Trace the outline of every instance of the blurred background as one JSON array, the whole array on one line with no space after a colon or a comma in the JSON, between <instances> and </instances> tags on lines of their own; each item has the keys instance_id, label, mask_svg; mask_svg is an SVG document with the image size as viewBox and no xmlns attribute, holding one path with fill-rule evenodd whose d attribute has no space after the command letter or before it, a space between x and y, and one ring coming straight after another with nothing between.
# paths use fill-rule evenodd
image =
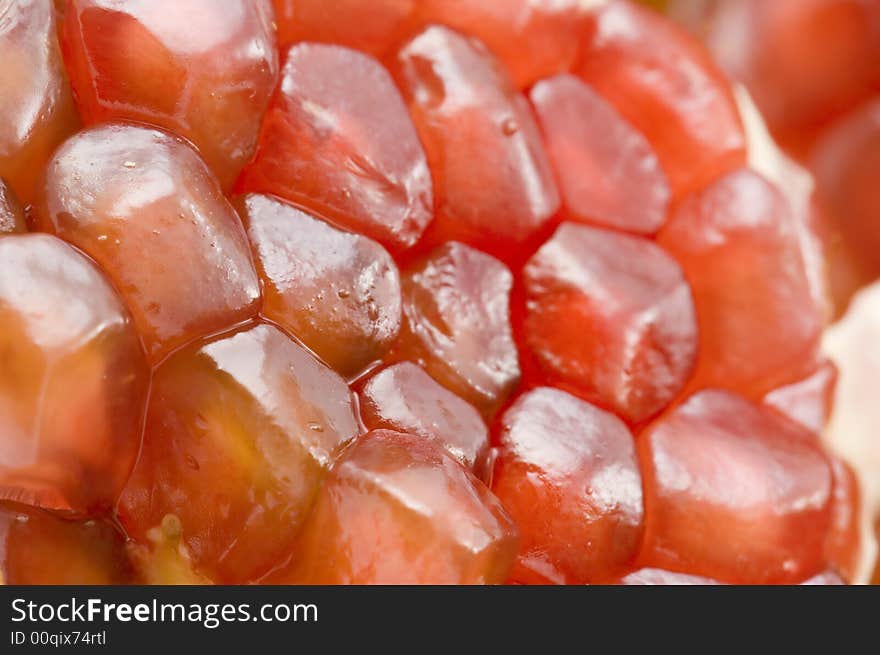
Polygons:
<instances>
[{"instance_id":1,"label":"blurred background","mask_svg":"<svg viewBox=\"0 0 880 655\"><path fill-rule=\"evenodd\" d=\"M762 114L771 135L793 164L812 173L810 200L811 222L823 245L827 266L832 322L822 347L839 368L834 412L824 437L832 449L849 460L860 473L866 509L866 534L880 535L880 344L880 111L880 0L642 0L676 20L705 43L728 75L746 88ZM864 578L880 584L880 567L864 571Z\"/></svg>"}]
</instances>

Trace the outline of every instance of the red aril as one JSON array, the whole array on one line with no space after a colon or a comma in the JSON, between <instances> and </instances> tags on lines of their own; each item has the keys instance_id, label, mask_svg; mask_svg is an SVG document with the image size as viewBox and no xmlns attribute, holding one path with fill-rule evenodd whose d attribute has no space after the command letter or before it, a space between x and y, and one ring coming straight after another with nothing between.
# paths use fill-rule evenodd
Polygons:
<instances>
[{"instance_id":1,"label":"red aril","mask_svg":"<svg viewBox=\"0 0 880 655\"><path fill-rule=\"evenodd\" d=\"M499 64L480 43L440 26L431 26L405 45L397 55L396 73L427 154L433 178L437 212L431 236L434 242L459 240L480 248L507 261L515 258L521 248L545 225L558 208L559 198L539 131L526 98L518 92Z\"/></svg>"},{"instance_id":2,"label":"red aril","mask_svg":"<svg viewBox=\"0 0 880 655\"><path fill-rule=\"evenodd\" d=\"M122 497L118 514L129 535L140 545L160 551L165 538L179 539L191 559L194 571L212 581L231 584L253 582L287 558L298 529L339 446L356 435L359 429L351 395L344 381L275 327L258 325L177 351L155 371L141 456Z\"/></svg>"},{"instance_id":3,"label":"red aril","mask_svg":"<svg viewBox=\"0 0 880 655\"><path fill-rule=\"evenodd\" d=\"M401 301L400 278L396 265L386 250L367 237L342 231L292 206L267 196L250 194L239 199L237 203L253 247L257 268L263 284L263 316L276 322L299 339L337 372L346 377L355 376L380 358L398 335L401 321Z\"/></svg>"},{"instance_id":4,"label":"red aril","mask_svg":"<svg viewBox=\"0 0 880 655\"><path fill-rule=\"evenodd\" d=\"M638 440L645 496L645 534L638 561L641 566L662 568L716 579L726 583L764 584L800 582L825 566L825 544L830 522L833 487L831 466L815 440L803 428L733 393L717 390L701 391L657 420Z\"/></svg>"},{"instance_id":5,"label":"red aril","mask_svg":"<svg viewBox=\"0 0 880 655\"><path fill-rule=\"evenodd\" d=\"M644 136L623 118L614 107L578 78L566 74L540 81L530 90L530 99L536 111L551 162L555 170L563 203L563 214L567 218L636 233L649 234L656 232L665 221L670 194L668 182L656 155Z\"/></svg>"},{"instance_id":6,"label":"red aril","mask_svg":"<svg viewBox=\"0 0 880 655\"><path fill-rule=\"evenodd\" d=\"M432 183L424 152L401 97L387 71L377 61L361 53L337 46L307 43L292 47L287 54L279 86L264 119L256 157L244 172L238 184L238 190L274 194L304 206L346 228L362 232L398 252L416 243L433 216Z\"/></svg>"},{"instance_id":7,"label":"red aril","mask_svg":"<svg viewBox=\"0 0 880 655\"><path fill-rule=\"evenodd\" d=\"M520 552L511 580L527 583L583 584L610 579L636 555L643 525L642 485L632 434L623 422L613 415L559 390L543 387L523 394L501 417L492 489L519 527L521 536Z\"/></svg>"},{"instance_id":8,"label":"red aril","mask_svg":"<svg viewBox=\"0 0 880 655\"><path fill-rule=\"evenodd\" d=\"M723 387L757 399L772 389L798 380L809 374L815 362L823 318L810 287L789 205L777 189L755 173L742 169L725 176L681 202L658 237L658 242L679 261L693 292L700 337L700 348L695 372L688 388Z\"/></svg>"},{"instance_id":9,"label":"red aril","mask_svg":"<svg viewBox=\"0 0 880 655\"><path fill-rule=\"evenodd\" d=\"M212 333L253 316L259 308L260 289L244 230L234 209L223 196L219 184L196 153L182 141L165 132L135 125L111 124L88 128L67 141L55 154L47 169L35 215L36 227L54 233L94 258L117 288L130 309L151 360L156 363L175 348L196 337Z\"/></svg>"},{"instance_id":10,"label":"red aril","mask_svg":"<svg viewBox=\"0 0 880 655\"><path fill-rule=\"evenodd\" d=\"M517 529L496 498L439 445L420 437L377 429L357 439L340 457L325 480L289 565L270 576L269 582L305 584L498 584L505 580L518 546Z\"/></svg>"},{"instance_id":11,"label":"red aril","mask_svg":"<svg viewBox=\"0 0 880 655\"><path fill-rule=\"evenodd\" d=\"M675 261L650 240L611 231L565 222L529 261L522 272L526 306L522 331L524 343L538 364L539 377L557 383L592 402L609 408L634 424L649 418L669 403L682 388L691 372L697 348L697 331L690 289Z\"/></svg>"},{"instance_id":12,"label":"red aril","mask_svg":"<svg viewBox=\"0 0 880 655\"><path fill-rule=\"evenodd\" d=\"M481 464L488 448L488 431L479 412L472 406L436 382L420 367L410 362L400 362L384 369L369 378L359 393L361 414L367 429L385 429L417 435L440 443L456 459L471 470Z\"/></svg>"},{"instance_id":13,"label":"red aril","mask_svg":"<svg viewBox=\"0 0 880 655\"><path fill-rule=\"evenodd\" d=\"M89 260L60 240L48 235L0 235L0 448L0 498L84 515L113 507L137 456L149 375L131 317L107 281Z\"/></svg>"},{"instance_id":14,"label":"red aril","mask_svg":"<svg viewBox=\"0 0 880 655\"><path fill-rule=\"evenodd\" d=\"M272 8L268 0L134 0L121 3L115 0L67 0L62 36L64 56L80 113L87 125L109 121L130 120L161 126L191 141L227 190L254 152L261 117L274 86L278 70L278 59L274 37Z\"/></svg>"},{"instance_id":15,"label":"red aril","mask_svg":"<svg viewBox=\"0 0 880 655\"><path fill-rule=\"evenodd\" d=\"M45 0L9 0L3 3L0 24L0 117L0 175L25 204L33 201L36 184L52 152L58 144L75 131L79 121L65 74L57 38L57 21L52 3Z\"/></svg>"},{"instance_id":16,"label":"red aril","mask_svg":"<svg viewBox=\"0 0 880 655\"><path fill-rule=\"evenodd\" d=\"M458 242L448 242L403 272L403 327L392 358L417 362L436 380L487 415L492 414L509 395L519 380L520 371L510 323L509 299L513 281L510 271L500 262L485 254Z\"/></svg>"},{"instance_id":17,"label":"red aril","mask_svg":"<svg viewBox=\"0 0 880 655\"><path fill-rule=\"evenodd\" d=\"M4 181L1 177L0 180L0 235L7 233L23 232L26 231L26 225L24 212L14 193Z\"/></svg>"},{"instance_id":18,"label":"red aril","mask_svg":"<svg viewBox=\"0 0 880 655\"><path fill-rule=\"evenodd\" d=\"M676 196L680 196L745 163L745 138L729 83L703 47L681 28L651 10L624 0L618 0L598 8L591 13L576 71L579 76L613 104L630 122L646 136L658 155Z\"/></svg>"}]
</instances>

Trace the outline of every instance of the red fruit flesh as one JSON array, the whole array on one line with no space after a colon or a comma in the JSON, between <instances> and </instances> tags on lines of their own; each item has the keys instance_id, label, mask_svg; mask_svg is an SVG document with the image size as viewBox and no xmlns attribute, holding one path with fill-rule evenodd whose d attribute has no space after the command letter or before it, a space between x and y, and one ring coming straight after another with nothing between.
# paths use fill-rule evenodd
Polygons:
<instances>
[{"instance_id":1,"label":"red fruit flesh","mask_svg":"<svg viewBox=\"0 0 880 655\"><path fill-rule=\"evenodd\" d=\"M67 0L63 33L63 52L80 113L87 125L107 121L130 120L161 126L191 141L227 189L254 152L261 115L265 109L279 68L272 26L272 9L268 0L140 0L122 3L112 0Z\"/></svg>"},{"instance_id":2,"label":"red fruit flesh","mask_svg":"<svg viewBox=\"0 0 880 655\"><path fill-rule=\"evenodd\" d=\"M341 231L291 206L270 197L250 194L239 199L237 204L249 234L263 288L263 316L276 322L298 338L332 368L345 377L355 376L383 355L399 332L401 320L401 293L399 272L389 254L379 244L364 236Z\"/></svg>"},{"instance_id":3,"label":"red fruit flesh","mask_svg":"<svg viewBox=\"0 0 880 655\"><path fill-rule=\"evenodd\" d=\"M517 552L517 528L491 493L438 445L421 437L377 429L357 439L336 463L322 486L290 564L270 577L269 581L311 584L496 584L504 581Z\"/></svg>"},{"instance_id":4,"label":"red fruit flesh","mask_svg":"<svg viewBox=\"0 0 880 655\"><path fill-rule=\"evenodd\" d=\"M298 529L339 446L357 434L358 428L352 397L343 380L273 326L259 325L178 351L155 371L141 457L120 501L119 516L128 533L140 546L160 548L150 530L178 532L197 572L220 584L252 582L288 557Z\"/></svg>"},{"instance_id":5,"label":"red fruit flesh","mask_svg":"<svg viewBox=\"0 0 880 655\"><path fill-rule=\"evenodd\" d=\"M650 234L656 232L665 221L670 192L666 177L654 152L646 139L621 116L614 107L577 78L570 75L560 75L537 83L530 92L530 98L538 116L551 162L555 170L563 202L563 213L568 218L637 233Z\"/></svg>"},{"instance_id":6,"label":"red fruit flesh","mask_svg":"<svg viewBox=\"0 0 880 655\"><path fill-rule=\"evenodd\" d=\"M29 234L0 236L0 446L0 499L83 514L113 506L137 456L149 374L131 318L108 283L85 257L56 238L46 235Z\"/></svg>"},{"instance_id":7,"label":"red fruit flesh","mask_svg":"<svg viewBox=\"0 0 880 655\"><path fill-rule=\"evenodd\" d=\"M367 429L385 429L417 435L440 443L456 459L469 469L474 469L486 454L488 446L488 431L478 411L472 406L434 381L422 368L410 362L402 362L384 369L370 378L359 393L361 414Z\"/></svg>"},{"instance_id":8,"label":"red fruit flesh","mask_svg":"<svg viewBox=\"0 0 880 655\"><path fill-rule=\"evenodd\" d=\"M637 553L643 522L642 487L633 438L625 424L616 417L562 391L544 387L533 390L520 397L502 417L492 489L519 527L521 534L520 554L511 576L511 580L526 583L585 584L611 577Z\"/></svg>"},{"instance_id":9,"label":"red fruit flesh","mask_svg":"<svg viewBox=\"0 0 880 655\"><path fill-rule=\"evenodd\" d=\"M18 233L26 231L26 225L24 212L20 204L12 191L2 178L0 178L0 235L8 233Z\"/></svg>"},{"instance_id":10,"label":"red fruit flesh","mask_svg":"<svg viewBox=\"0 0 880 655\"><path fill-rule=\"evenodd\" d=\"M397 78L410 105L410 110L426 151L433 176L437 210L432 237L435 241L460 240L508 260L543 227L559 207L559 198L537 126L526 98L518 92L500 66L482 45L443 27L434 26L427 29L402 48L397 57Z\"/></svg>"},{"instance_id":11,"label":"red fruit flesh","mask_svg":"<svg viewBox=\"0 0 880 655\"><path fill-rule=\"evenodd\" d=\"M53 149L77 128L78 120L63 66L57 39L57 23L52 3L41 0L13 0L2 3L0 25L0 105L0 173L23 203L32 202L37 181Z\"/></svg>"},{"instance_id":12,"label":"red fruit flesh","mask_svg":"<svg viewBox=\"0 0 880 655\"><path fill-rule=\"evenodd\" d=\"M642 566L662 568L712 578L728 583L762 584L799 582L823 568L825 561L825 536L829 527L833 487L831 466L816 443L803 428L734 394L716 389L700 392L658 420L638 440L645 495L645 535L638 561Z\"/></svg>"},{"instance_id":13,"label":"red fruit flesh","mask_svg":"<svg viewBox=\"0 0 880 655\"><path fill-rule=\"evenodd\" d=\"M128 305L152 361L156 363L176 347L196 337L219 330L255 315L261 292L243 228L236 212L223 196L216 180L191 148L165 132L132 125L102 125L84 130L66 142L55 154L48 167L35 214L36 227L62 237L92 257L103 268Z\"/></svg>"},{"instance_id":14,"label":"red fruit flesh","mask_svg":"<svg viewBox=\"0 0 880 655\"><path fill-rule=\"evenodd\" d=\"M405 271L402 279L404 320L402 331L394 352L394 359L417 362L437 381L476 407L485 415L492 414L508 396L519 381L520 371L510 323L509 300L513 280L509 270L501 263L487 255L457 242L448 242Z\"/></svg>"},{"instance_id":15,"label":"red fruit flesh","mask_svg":"<svg viewBox=\"0 0 880 655\"><path fill-rule=\"evenodd\" d=\"M237 189L278 195L319 213L349 229L360 231L397 251L415 244L433 216L432 183L423 150L402 99L387 71L376 60L355 51L331 45L301 44L288 50L281 81L263 123L256 159L244 172Z\"/></svg>"},{"instance_id":16,"label":"red fruit flesh","mask_svg":"<svg viewBox=\"0 0 880 655\"><path fill-rule=\"evenodd\" d=\"M525 344L537 361L541 376L558 383L590 401L609 408L634 424L647 419L668 404L684 385L693 365L697 344L697 332L690 290L676 262L649 240L566 222L527 264L522 273L527 304L523 330Z\"/></svg>"},{"instance_id":17,"label":"red fruit flesh","mask_svg":"<svg viewBox=\"0 0 880 655\"><path fill-rule=\"evenodd\" d=\"M653 12L634 3L618 0L592 11L576 70L577 74L614 105L650 142L658 155L676 196L692 190L722 174L746 163L745 137L729 84L703 47L682 29Z\"/></svg>"},{"instance_id":18,"label":"red fruit flesh","mask_svg":"<svg viewBox=\"0 0 880 655\"><path fill-rule=\"evenodd\" d=\"M119 585L131 582L132 574L125 552L123 538L110 524L100 521L72 521L59 518L49 513L22 505L2 503L0 507L0 584L19 585Z\"/></svg>"},{"instance_id":19,"label":"red fruit flesh","mask_svg":"<svg viewBox=\"0 0 880 655\"><path fill-rule=\"evenodd\" d=\"M756 399L773 389L803 378L811 372L822 327L822 317L810 289L789 207L780 193L761 177L747 170L740 170L726 176L686 199L676 208L666 226L659 235L658 242L678 260L693 291L700 336L700 349L695 373L688 388L723 387Z\"/></svg>"}]
</instances>

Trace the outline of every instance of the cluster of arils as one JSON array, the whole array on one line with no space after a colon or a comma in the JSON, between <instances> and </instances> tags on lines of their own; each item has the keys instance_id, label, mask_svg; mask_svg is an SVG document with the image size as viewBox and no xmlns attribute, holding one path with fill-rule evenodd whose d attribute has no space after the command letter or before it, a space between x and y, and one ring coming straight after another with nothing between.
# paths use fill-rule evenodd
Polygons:
<instances>
[{"instance_id":1,"label":"cluster of arils","mask_svg":"<svg viewBox=\"0 0 880 655\"><path fill-rule=\"evenodd\" d=\"M275 0L107 0L0 0L0 226L0 386L0 528L4 579L14 582L433 583L828 583L852 580L860 559L859 492L849 467L825 451L817 438L828 417L836 369L818 351L826 314L823 261L796 168L759 159L761 121L694 38L659 15L632 3L569 0Z\"/></svg>"}]
</instances>

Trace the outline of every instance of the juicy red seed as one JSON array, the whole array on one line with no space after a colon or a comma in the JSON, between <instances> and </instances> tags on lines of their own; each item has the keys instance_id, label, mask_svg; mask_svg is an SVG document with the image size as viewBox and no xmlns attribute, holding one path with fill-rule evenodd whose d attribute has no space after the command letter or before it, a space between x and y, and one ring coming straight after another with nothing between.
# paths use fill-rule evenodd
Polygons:
<instances>
[{"instance_id":1,"label":"juicy red seed","mask_svg":"<svg viewBox=\"0 0 880 655\"><path fill-rule=\"evenodd\" d=\"M656 13L635 3L619 0L605 4L592 12L582 43L580 62L575 68L577 74L606 98L638 129L646 136L658 155L676 196L697 188L721 174L745 163L745 137L729 84L706 50L681 28Z\"/></svg>"},{"instance_id":2,"label":"juicy red seed","mask_svg":"<svg viewBox=\"0 0 880 655\"><path fill-rule=\"evenodd\" d=\"M52 1L4 2L3 19L0 23L0 61L4 67L0 83L0 175L23 203L33 202L36 185L54 149L78 128L78 119L64 70L57 38L57 22Z\"/></svg>"},{"instance_id":3,"label":"juicy red seed","mask_svg":"<svg viewBox=\"0 0 880 655\"><path fill-rule=\"evenodd\" d=\"M112 508L137 456L149 373L131 318L112 288L90 261L60 240L45 234L0 235L0 445L0 498L82 514Z\"/></svg>"},{"instance_id":4,"label":"juicy red seed","mask_svg":"<svg viewBox=\"0 0 880 655\"><path fill-rule=\"evenodd\" d=\"M641 435L638 444L645 491L645 535L638 561L641 566L664 568L732 583L795 583L822 569L825 563L825 541L829 526L832 491L832 470L825 456L810 434L798 425L727 391L708 390L698 393L660 419Z\"/></svg>"},{"instance_id":5,"label":"juicy red seed","mask_svg":"<svg viewBox=\"0 0 880 655\"><path fill-rule=\"evenodd\" d=\"M545 225L558 208L559 198L537 126L526 98L518 92L498 63L480 44L443 27L434 26L427 29L402 48L397 57L397 78L410 104L410 110L426 151L433 176L437 210L432 237L435 241L459 240L509 260Z\"/></svg>"},{"instance_id":6,"label":"juicy red seed","mask_svg":"<svg viewBox=\"0 0 880 655\"><path fill-rule=\"evenodd\" d=\"M87 128L69 140L53 155L35 212L36 226L54 233L89 254L105 271L128 305L152 361L157 362L175 348L196 337L223 329L255 315L260 297L259 283L241 222L234 209L223 196L218 183L192 148L168 133L136 125L112 124Z\"/></svg>"},{"instance_id":7,"label":"juicy red seed","mask_svg":"<svg viewBox=\"0 0 880 655\"><path fill-rule=\"evenodd\" d=\"M576 77L566 74L538 82L531 90L530 96L543 132L549 156L555 170L563 202L563 211L567 218L637 233L651 234L657 231L665 221L670 193L668 182L656 155L645 138L619 114L615 108Z\"/></svg>"},{"instance_id":8,"label":"juicy red seed","mask_svg":"<svg viewBox=\"0 0 880 655\"><path fill-rule=\"evenodd\" d=\"M87 125L108 121L128 120L152 124L175 132L193 142L226 189L230 188L240 170L253 154L262 115L274 87L279 67L272 25L272 9L268 0L157 0L122 3L105 0L68 0L62 34L64 56L80 113Z\"/></svg>"},{"instance_id":9,"label":"juicy red seed","mask_svg":"<svg viewBox=\"0 0 880 655\"><path fill-rule=\"evenodd\" d=\"M394 352L394 359L418 362L437 381L476 407L485 415L490 415L503 403L519 381L520 371L510 321L509 301L513 280L511 273L502 263L483 253L457 242L448 242L405 271L402 279L404 323L400 338Z\"/></svg>"},{"instance_id":10,"label":"juicy red seed","mask_svg":"<svg viewBox=\"0 0 880 655\"><path fill-rule=\"evenodd\" d=\"M6 585L119 585L132 583L133 575L126 553L123 536L109 523L99 520L66 520L43 511L22 505L0 502L0 552L4 553L0 567L0 579Z\"/></svg>"},{"instance_id":11,"label":"juicy red seed","mask_svg":"<svg viewBox=\"0 0 880 655\"><path fill-rule=\"evenodd\" d=\"M566 222L527 264L523 272L526 301L526 314L523 328L525 344L536 359L543 376L600 405L608 407L635 424L646 419L667 405L684 385L692 369L697 345L697 332L690 290L676 262L650 240Z\"/></svg>"},{"instance_id":12,"label":"juicy red seed","mask_svg":"<svg viewBox=\"0 0 880 655\"><path fill-rule=\"evenodd\" d=\"M764 396L763 402L776 410L801 424L817 435L821 433L830 418L838 373L837 366L829 359L821 359L810 374L803 379L773 390Z\"/></svg>"},{"instance_id":13,"label":"juicy red seed","mask_svg":"<svg viewBox=\"0 0 880 655\"><path fill-rule=\"evenodd\" d=\"M569 69L574 62L580 45L583 30L590 10L588 5L579 0L420 0L418 4L421 16L425 22L443 24L460 32L477 38L486 44L505 66L513 82L520 88L526 88L539 79Z\"/></svg>"},{"instance_id":14,"label":"juicy red seed","mask_svg":"<svg viewBox=\"0 0 880 655\"><path fill-rule=\"evenodd\" d=\"M398 334L401 322L401 290L398 269L388 252L377 243L361 235L342 231L287 204L267 196L251 194L239 199L237 204L248 231L254 251L257 268L263 283L263 315L287 329L342 376L353 377L382 357Z\"/></svg>"},{"instance_id":15,"label":"juicy red seed","mask_svg":"<svg viewBox=\"0 0 880 655\"><path fill-rule=\"evenodd\" d=\"M692 585L714 585L721 584L716 581L708 578L654 568L643 568L626 575L619 580L617 584L626 585L649 586Z\"/></svg>"},{"instance_id":16,"label":"juicy red seed","mask_svg":"<svg viewBox=\"0 0 880 655\"><path fill-rule=\"evenodd\" d=\"M367 381L360 393L361 414L365 424L370 429L387 429L417 435L427 439L432 439L443 445L452 456L472 470L486 454L488 446L488 430L479 413L474 407L437 383L420 367L410 362L402 362L381 370Z\"/></svg>"},{"instance_id":17,"label":"juicy red seed","mask_svg":"<svg viewBox=\"0 0 880 655\"><path fill-rule=\"evenodd\" d=\"M521 550L511 577L516 581L530 583L583 584L609 578L636 555L643 525L642 486L632 434L619 418L561 391L545 387L532 390L520 397L502 417L492 488L518 525L521 533Z\"/></svg>"},{"instance_id":18,"label":"juicy red seed","mask_svg":"<svg viewBox=\"0 0 880 655\"><path fill-rule=\"evenodd\" d=\"M268 582L307 584L497 584L505 581L518 547L517 528L488 489L433 441L416 436L377 429L359 438L341 455L324 482L289 565L273 574Z\"/></svg>"},{"instance_id":19,"label":"juicy red seed","mask_svg":"<svg viewBox=\"0 0 880 655\"><path fill-rule=\"evenodd\" d=\"M351 395L343 380L272 325L259 325L179 350L156 369L141 455L120 502L119 515L128 533L139 545L156 548L153 557L162 557L161 542L154 532L177 532L198 573L217 583L237 584L254 581L285 560L322 480L339 446L356 435L359 429Z\"/></svg>"},{"instance_id":20,"label":"juicy red seed","mask_svg":"<svg viewBox=\"0 0 880 655\"><path fill-rule=\"evenodd\" d=\"M700 351L690 388L723 387L756 399L774 388L799 380L809 374L814 363L822 326L822 316L810 287L789 206L779 191L755 173L744 169L730 174L685 199L675 210L657 241L678 260L693 291L700 337Z\"/></svg>"},{"instance_id":21,"label":"juicy red seed","mask_svg":"<svg viewBox=\"0 0 880 655\"><path fill-rule=\"evenodd\" d=\"M423 149L400 95L387 71L375 59L358 52L332 45L304 44L290 48L283 68L281 81L263 123L257 155L238 183L239 190L274 194L305 206L347 228L360 231L397 251L415 244L431 220L433 213L432 183Z\"/></svg>"}]
</instances>

